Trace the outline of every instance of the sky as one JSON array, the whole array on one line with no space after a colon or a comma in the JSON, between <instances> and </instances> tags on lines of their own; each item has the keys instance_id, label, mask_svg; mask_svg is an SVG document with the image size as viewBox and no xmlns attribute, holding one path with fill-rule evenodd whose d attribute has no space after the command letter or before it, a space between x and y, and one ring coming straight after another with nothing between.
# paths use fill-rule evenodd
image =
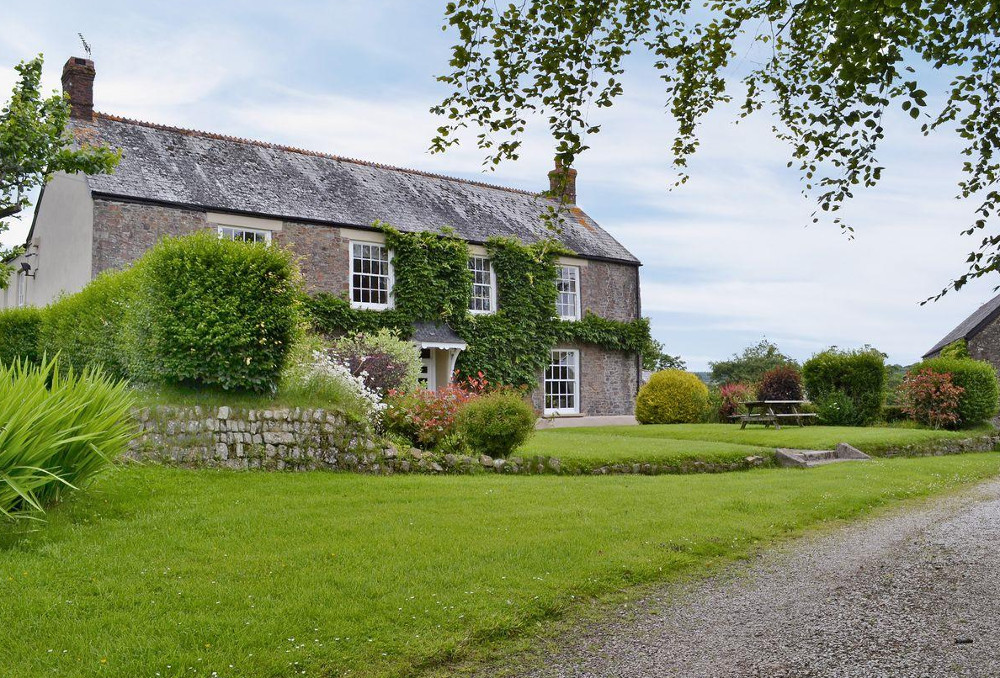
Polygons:
<instances>
[{"instance_id":1,"label":"sky","mask_svg":"<svg viewBox=\"0 0 1000 678\"><path fill-rule=\"evenodd\" d=\"M847 348L869 344L886 353L892 363L909 364L993 294L997 280L978 281L934 304L918 305L964 271L964 260L976 241L959 234L973 219L973 204L955 199L962 157L951 135L924 138L906 115L894 116L879 158L886 168L879 188L860 193L845 215L857 232L851 241L832 224L810 224L814 204L801 195L799 174L786 167L789 149L772 137L767 112L736 125L734 110L718 109L700 127L701 148L690 166L690 181L675 189L669 149L675 127L664 110L665 94L647 60L639 55L630 62L625 97L598 118L604 127L578 162L578 204L642 260L642 312L651 318L653 336L697 371L766 337L800 361L831 345ZM64 60L82 54L78 32L91 44L96 67L95 106L100 111L149 121L280 143L362 159L535 190L545 190L555 146L543 124L529 130L521 158L483 175L481 154L471 142L440 156L427 153L438 121L428 110L449 93L434 77L446 71L453 34L442 31L444 0L211 1L65 2L38 0L0 11L0 101L6 101L14 81L13 65L40 52L46 56L45 85L56 90ZM22 243L28 218L0 237L5 245Z\"/></svg>"}]
</instances>

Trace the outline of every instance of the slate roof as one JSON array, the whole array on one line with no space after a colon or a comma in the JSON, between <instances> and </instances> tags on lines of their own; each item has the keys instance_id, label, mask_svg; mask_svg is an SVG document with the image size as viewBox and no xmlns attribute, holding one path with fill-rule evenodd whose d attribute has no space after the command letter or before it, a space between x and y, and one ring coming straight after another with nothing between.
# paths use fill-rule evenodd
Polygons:
<instances>
[{"instance_id":1,"label":"slate roof","mask_svg":"<svg viewBox=\"0 0 1000 678\"><path fill-rule=\"evenodd\" d=\"M423 322L415 322L411 340L415 342L434 344L463 344L467 343L448 325L439 323Z\"/></svg>"},{"instance_id":2,"label":"slate roof","mask_svg":"<svg viewBox=\"0 0 1000 678\"><path fill-rule=\"evenodd\" d=\"M924 354L925 358L933 355L949 344L960 339L969 339L1000 315L1000 294L980 307Z\"/></svg>"},{"instance_id":3,"label":"slate roof","mask_svg":"<svg viewBox=\"0 0 1000 678\"><path fill-rule=\"evenodd\" d=\"M423 231L451 227L465 240L481 244L494 235L514 236L529 243L550 235L540 217L557 202L529 192L244 139L153 124L96 113L93 121L71 120L77 143L103 143L123 150L123 159L113 174L87 177L92 192L104 196L193 207L286 219L368 228L376 221L383 221L402 231ZM579 256L639 264L637 259L579 208L566 210L560 240Z\"/></svg>"}]
</instances>

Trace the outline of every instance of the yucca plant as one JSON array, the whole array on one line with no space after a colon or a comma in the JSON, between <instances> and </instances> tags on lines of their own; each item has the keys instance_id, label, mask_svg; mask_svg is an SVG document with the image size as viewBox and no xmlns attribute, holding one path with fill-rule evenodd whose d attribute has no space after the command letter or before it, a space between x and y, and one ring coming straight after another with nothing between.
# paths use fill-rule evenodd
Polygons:
<instances>
[{"instance_id":1,"label":"yucca plant","mask_svg":"<svg viewBox=\"0 0 1000 678\"><path fill-rule=\"evenodd\" d=\"M57 357L34 365L24 360L0 367L0 515L10 518L36 515L67 490L79 488L122 454L136 430L131 416L132 398L125 382L113 380L98 370L86 370L78 374L70 370L60 374Z\"/></svg>"}]
</instances>

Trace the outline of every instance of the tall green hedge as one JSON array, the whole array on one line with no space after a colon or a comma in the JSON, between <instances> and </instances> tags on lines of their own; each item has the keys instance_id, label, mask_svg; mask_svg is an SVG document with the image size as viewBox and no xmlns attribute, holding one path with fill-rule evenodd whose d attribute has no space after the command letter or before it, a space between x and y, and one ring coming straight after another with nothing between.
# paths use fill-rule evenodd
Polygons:
<instances>
[{"instance_id":1,"label":"tall green hedge","mask_svg":"<svg viewBox=\"0 0 1000 678\"><path fill-rule=\"evenodd\" d=\"M938 373L951 373L952 383L964 389L959 401L960 426L974 426L990 419L996 415L1000 406L1000 387L995 369L991 363L967 358L939 357L926 360L911 367L909 373L915 373L926 368Z\"/></svg>"},{"instance_id":2,"label":"tall green hedge","mask_svg":"<svg viewBox=\"0 0 1000 678\"><path fill-rule=\"evenodd\" d=\"M180 238L166 238L145 254L135 266L139 280L132 314L130 343L135 375L142 380L161 383L203 385L259 391L271 390L277 382L299 325L299 274L290 252L262 243L251 244L219 238L208 231Z\"/></svg>"},{"instance_id":3,"label":"tall green hedge","mask_svg":"<svg viewBox=\"0 0 1000 678\"><path fill-rule=\"evenodd\" d=\"M104 372L116 378L129 377L128 355L123 350L126 314L137 287L137 277L134 269L102 273L78 293L60 298L42 310L39 340L40 351L50 357L59 354L61 365L79 372L89 366L101 366Z\"/></svg>"},{"instance_id":4,"label":"tall green hedge","mask_svg":"<svg viewBox=\"0 0 1000 678\"><path fill-rule=\"evenodd\" d=\"M300 322L299 274L290 254L277 247L219 239L212 231L162 241L127 270L102 274L78 293L63 297L42 309L14 309L0 312L0 362L22 357L36 363L41 355L61 355L60 364L79 371L88 366L100 366L107 374L150 383L204 385L245 390L263 391L275 388Z\"/></svg>"},{"instance_id":5,"label":"tall green hedge","mask_svg":"<svg viewBox=\"0 0 1000 678\"><path fill-rule=\"evenodd\" d=\"M885 356L875 349L841 350L835 347L816 354L803 365L802 373L808 396L822 408L826 400L849 399L852 405L850 418L836 423L841 424L863 426L871 424L879 417L883 401L886 376Z\"/></svg>"},{"instance_id":6,"label":"tall green hedge","mask_svg":"<svg viewBox=\"0 0 1000 678\"><path fill-rule=\"evenodd\" d=\"M41 357L38 338L42 322L42 315L39 309L31 307L10 309L0 312L0 365L9 365L18 360L26 360L32 363L38 363Z\"/></svg>"}]
</instances>

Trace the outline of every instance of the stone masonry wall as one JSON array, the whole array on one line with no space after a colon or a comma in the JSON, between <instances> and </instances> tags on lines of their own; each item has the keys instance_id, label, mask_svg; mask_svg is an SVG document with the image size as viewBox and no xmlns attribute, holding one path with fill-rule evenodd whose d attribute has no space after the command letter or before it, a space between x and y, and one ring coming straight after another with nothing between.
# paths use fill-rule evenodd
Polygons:
<instances>
[{"instance_id":1,"label":"stone masonry wall","mask_svg":"<svg viewBox=\"0 0 1000 678\"><path fill-rule=\"evenodd\" d=\"M281 233L275 234L275 241L285 247L289 247L297 254L305 285L310 292L325 292L335 294L340 294L349 292L350 246L349 239L342 237L340 229L324 225L284 222Z\"/></svg>"},{"instance_id":2,"label":"stone masonry wall","mask_svg":"<svg viewBox=\"0 0 1000 678\"><path fill-rule=\"evenodd\" d=\"M637 303L638 267L629 265L597 261L588 261L586 265L581 267L580 277L581 299L581 309L584 313L590 311L604 318L620 321L630 321L640 317L640 309Z\"/></svg>"},{"instance_id":3,"label":"stone masonry wall","mask_svg":"<svg viewBox=\"0 0 1000 678\"><path fill-rule=\"evenodd\" d=\"M108 269L118 270L127 266L140 257L162 237L186 235L208 227L205 212L151 205L97 199L94 204L94 244L92 258L92 277Z\"/></svg>"},{"instance_id":4,"label":"stone masonry wall","mask_svg":"<svg viewBox=\"0 0 1000 678\"><path fill-rule=\"evenodd\" d=\"M612 416L633 414L638 385L637 355L607 350L597 346L584 344L579 346L560 345L556 348L579 350L580 414L588 416ZM539 374L539 387L532 392L532 402L540 412L544 410L543 383L544 374Z\"/></svg>"},{"instance_id":5,"label":"stone masonry wall","mask_svg":"<svg viewBox=\"0 0 1000 678\"><path fill-rule=\"evenodd\" d=\"M985 327L968 341L968 349L971 357L978 360L984 360L990 362L1000 372L1000 319L996 319Z\"/></svg>"}]
</instances>

